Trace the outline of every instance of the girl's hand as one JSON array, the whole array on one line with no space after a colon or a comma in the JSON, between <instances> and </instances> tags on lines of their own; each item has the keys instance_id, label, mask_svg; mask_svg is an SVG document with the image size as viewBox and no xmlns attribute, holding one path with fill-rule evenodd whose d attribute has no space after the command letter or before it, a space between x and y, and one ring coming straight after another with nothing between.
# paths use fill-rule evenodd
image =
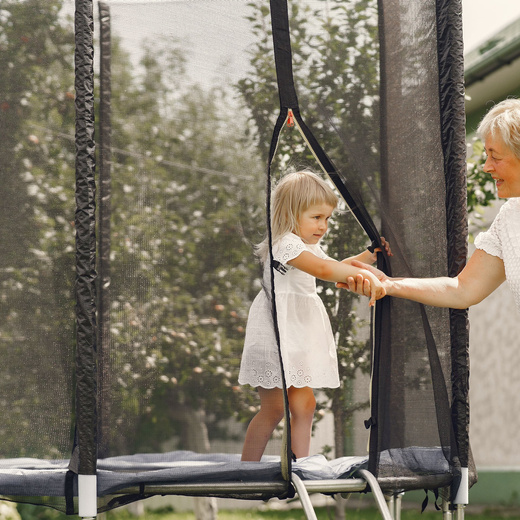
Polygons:
<instances>
[{"instance_id":1,"label":"girl's hand","mask_svg":"<svg viewBox=\"0 0 520 520\"><path fill-rule=\"evenodd\" d=\"M381 241L381 244L385 251L388 257L389 256L393 256L390 245L388 241L386 241L385 237L380 237ZM381 251L380 247L375 250L377 251Z\"/></svg>"},{"instance_id":2,"label":"girl's hand","mask_svg":"<svg viewBox=\"0 0 520 520\"><path fill-rule=\"evenodd\" d=\"M368 274L362 273L357 274L356 277L348 277L346 283L340 282L336 283L336 287L346 289L363 296L371 298L369 304L373 305L376 300L372 300L373 292L375 289L375 299L379 299L386 295L386 287L390 282L390 280L385 273L373 267L358 261L353 260L351 265L355 267L360 267ZM377 288L381 287L382 291Z\"/></svg>"},{"instance_id":3,"label":"girl's hand","mask_svg":"<svg viewBox=\"0 0 520 520\"><path fill-rule=\"evenodd\" d=\"M388 241L386 241L385 237L380 237L381 244L385 251L388 257L389 256L393 256L390 245ZM370 263L375 263L377 260L377 253L382 251L382 249L378 247L379 248L375 248L370 259Z\"/></svg>"},{"instance_id":4,"label":"girl's hand","mask_svg":"<svg viewBox=\"0 0 520 520\"><path fill-rule=\"evenodd\" d=\"M362 276L364 275L360 273L355 277L348 277L346 283L342 283L340 282L336 283L336 287L349 290L351 292L364 296L370 297L371 292L371 288L370 279Z\"/></svg>"}]
</instances>

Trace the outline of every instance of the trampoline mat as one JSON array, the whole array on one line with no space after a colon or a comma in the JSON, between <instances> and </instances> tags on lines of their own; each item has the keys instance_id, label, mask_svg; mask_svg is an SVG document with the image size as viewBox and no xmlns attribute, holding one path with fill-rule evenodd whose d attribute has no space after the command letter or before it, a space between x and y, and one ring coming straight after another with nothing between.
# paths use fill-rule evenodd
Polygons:
<instances>
[{"instance_id":1,"label":"trampoline mat","mask_svg":"<svg viewBox=\"0 0 520 520\"><path fill-rule=\"evenodd\" d=\"M131 487L164 484L219 484L229 482L283 482L280 465L280 458L276 456L264 456L260 462L241 462L240 455L220 454L201 454L184 451L176 451L164 454L143 454L99 459L97 467L97 485L99 497L116 494L123 489ZM64 496L69 460L45 460L29 458L0 459L0 496ZM291 470L304 480L329 480L351 477L358 469L366 467L368 458L355 456L329 460L321 455L313 455L293 462ZM78 493L74 483L74 495Z\"/></svg>"}]
</instances>

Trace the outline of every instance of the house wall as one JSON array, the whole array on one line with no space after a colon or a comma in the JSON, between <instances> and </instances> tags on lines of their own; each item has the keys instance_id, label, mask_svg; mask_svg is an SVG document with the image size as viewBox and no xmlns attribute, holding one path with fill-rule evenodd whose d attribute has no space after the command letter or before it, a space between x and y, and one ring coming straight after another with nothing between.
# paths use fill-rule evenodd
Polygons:
<instances>
[{"instance_id":1,"label":"house wall","mask_svg":"<svg viewBox=\"0 0 520 520\"><path fill-rule=\"evenodd\" d=\"M516 449L520 433L520 353L520 314L517 310L512 294L506 282L483 302L471 308L469 313L470 321L470 436L475 462L479 468L504 467L511 468L520 467L520 450ZM500 204L496 204L494 209L487 214L495 214Z\"/></svg>"}]
</instances>

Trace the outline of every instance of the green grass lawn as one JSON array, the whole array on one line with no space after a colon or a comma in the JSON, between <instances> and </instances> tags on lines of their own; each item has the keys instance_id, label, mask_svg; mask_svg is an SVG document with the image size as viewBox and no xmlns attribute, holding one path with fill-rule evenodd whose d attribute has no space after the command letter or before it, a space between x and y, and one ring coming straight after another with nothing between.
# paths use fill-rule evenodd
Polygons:
<instances>
[{"instance_id":1,"label":"green grass lawn","mask_svg":"<svg viewBox=\"0 0 520 520\"><path fill-rule=\"evenodd\" d=\"M305 514L301 509L279 510L246 510L240 509L232 511L221 510L218 514L218 520L306 520ZM515 520L520 520L520 509L513 510L504 508L498 508L479 511L478 513L469 508L465 513L465 518L469 520L502 520L506 519ZM401 520L442 520L442 512L436 511L433 507L422 513L419 506L411 509L407 508L401 511ZM192 512L178 513L172 511L162 510L160 511L147 511L141 518L147 520L194 520L195 516ZM347 520L382 520L379 511L373 507L367 508L363 507L358 509L352 508L347 509ZM134 520L137 518L124 510L107 512L107 520ZM334 520L334 512L332 508L321 507L316 509L316 513L319 520Z\"/></svg>"},{"instance_id":2,"label":"green grass lawn","mask_svg":"<svg viewBox=\"0 0 520 520\"><path fill-rule=\"evenodd\" d=\"M278 510L253 509L219 510L218 520L307 520L304 513L300 508ZM118 508L98 516L98 520L195 520L194 512L176 512L170 507L166 507L159 510L145 510L144 514L138 517L125 508ZM520 520L520 509L506 506L483 509L472 506L465 510L465 519L470 520ZM67 516L52 509L40 506L22 505L17 506L23 520L65 520L79 518L76 516ZM401 520L442 520L442 512L435 509L431 502L426 511L421 513L420 504L405 504L401 514ZM359 507L349 503L346 513L346 520L381 520L381 516L378 510L371 505ZM319 520L334 520L334 511L332 507L317 507L315 511Z\"/></svg>"}]
</instances>

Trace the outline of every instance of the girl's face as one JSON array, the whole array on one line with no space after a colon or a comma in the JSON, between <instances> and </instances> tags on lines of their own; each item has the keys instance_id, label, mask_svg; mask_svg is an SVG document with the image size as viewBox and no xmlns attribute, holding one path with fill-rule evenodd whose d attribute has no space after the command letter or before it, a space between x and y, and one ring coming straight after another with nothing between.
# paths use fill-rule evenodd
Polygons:
<instances>
[{"instance_id":1,"label":"girl's face","mask_svg":"<svg viewBox=\"0 0 520 520\"><path fill-rule=\"evenodd\" d=\"M491 135L485 139L485 148L487 156L485 163L483 167L484 172L489 173L495 181L498 197L503 198L516 197L520 197L520 159L505 145L500 137L494 137Z\"/></svg>"},{"instance_id":2,"label":"girl's face","mask_svg":"<svg viewBox=\"0 0 520 520\"><path fill-rule=\"evenodd\" d=\"M328 227L328 222L334 210L333 207L325 203L310 206L308 209L301 214L298 220L298 225L299 229L295 232L306 244L317 244L326 232Z\"/></svg>"}]
</instances>

